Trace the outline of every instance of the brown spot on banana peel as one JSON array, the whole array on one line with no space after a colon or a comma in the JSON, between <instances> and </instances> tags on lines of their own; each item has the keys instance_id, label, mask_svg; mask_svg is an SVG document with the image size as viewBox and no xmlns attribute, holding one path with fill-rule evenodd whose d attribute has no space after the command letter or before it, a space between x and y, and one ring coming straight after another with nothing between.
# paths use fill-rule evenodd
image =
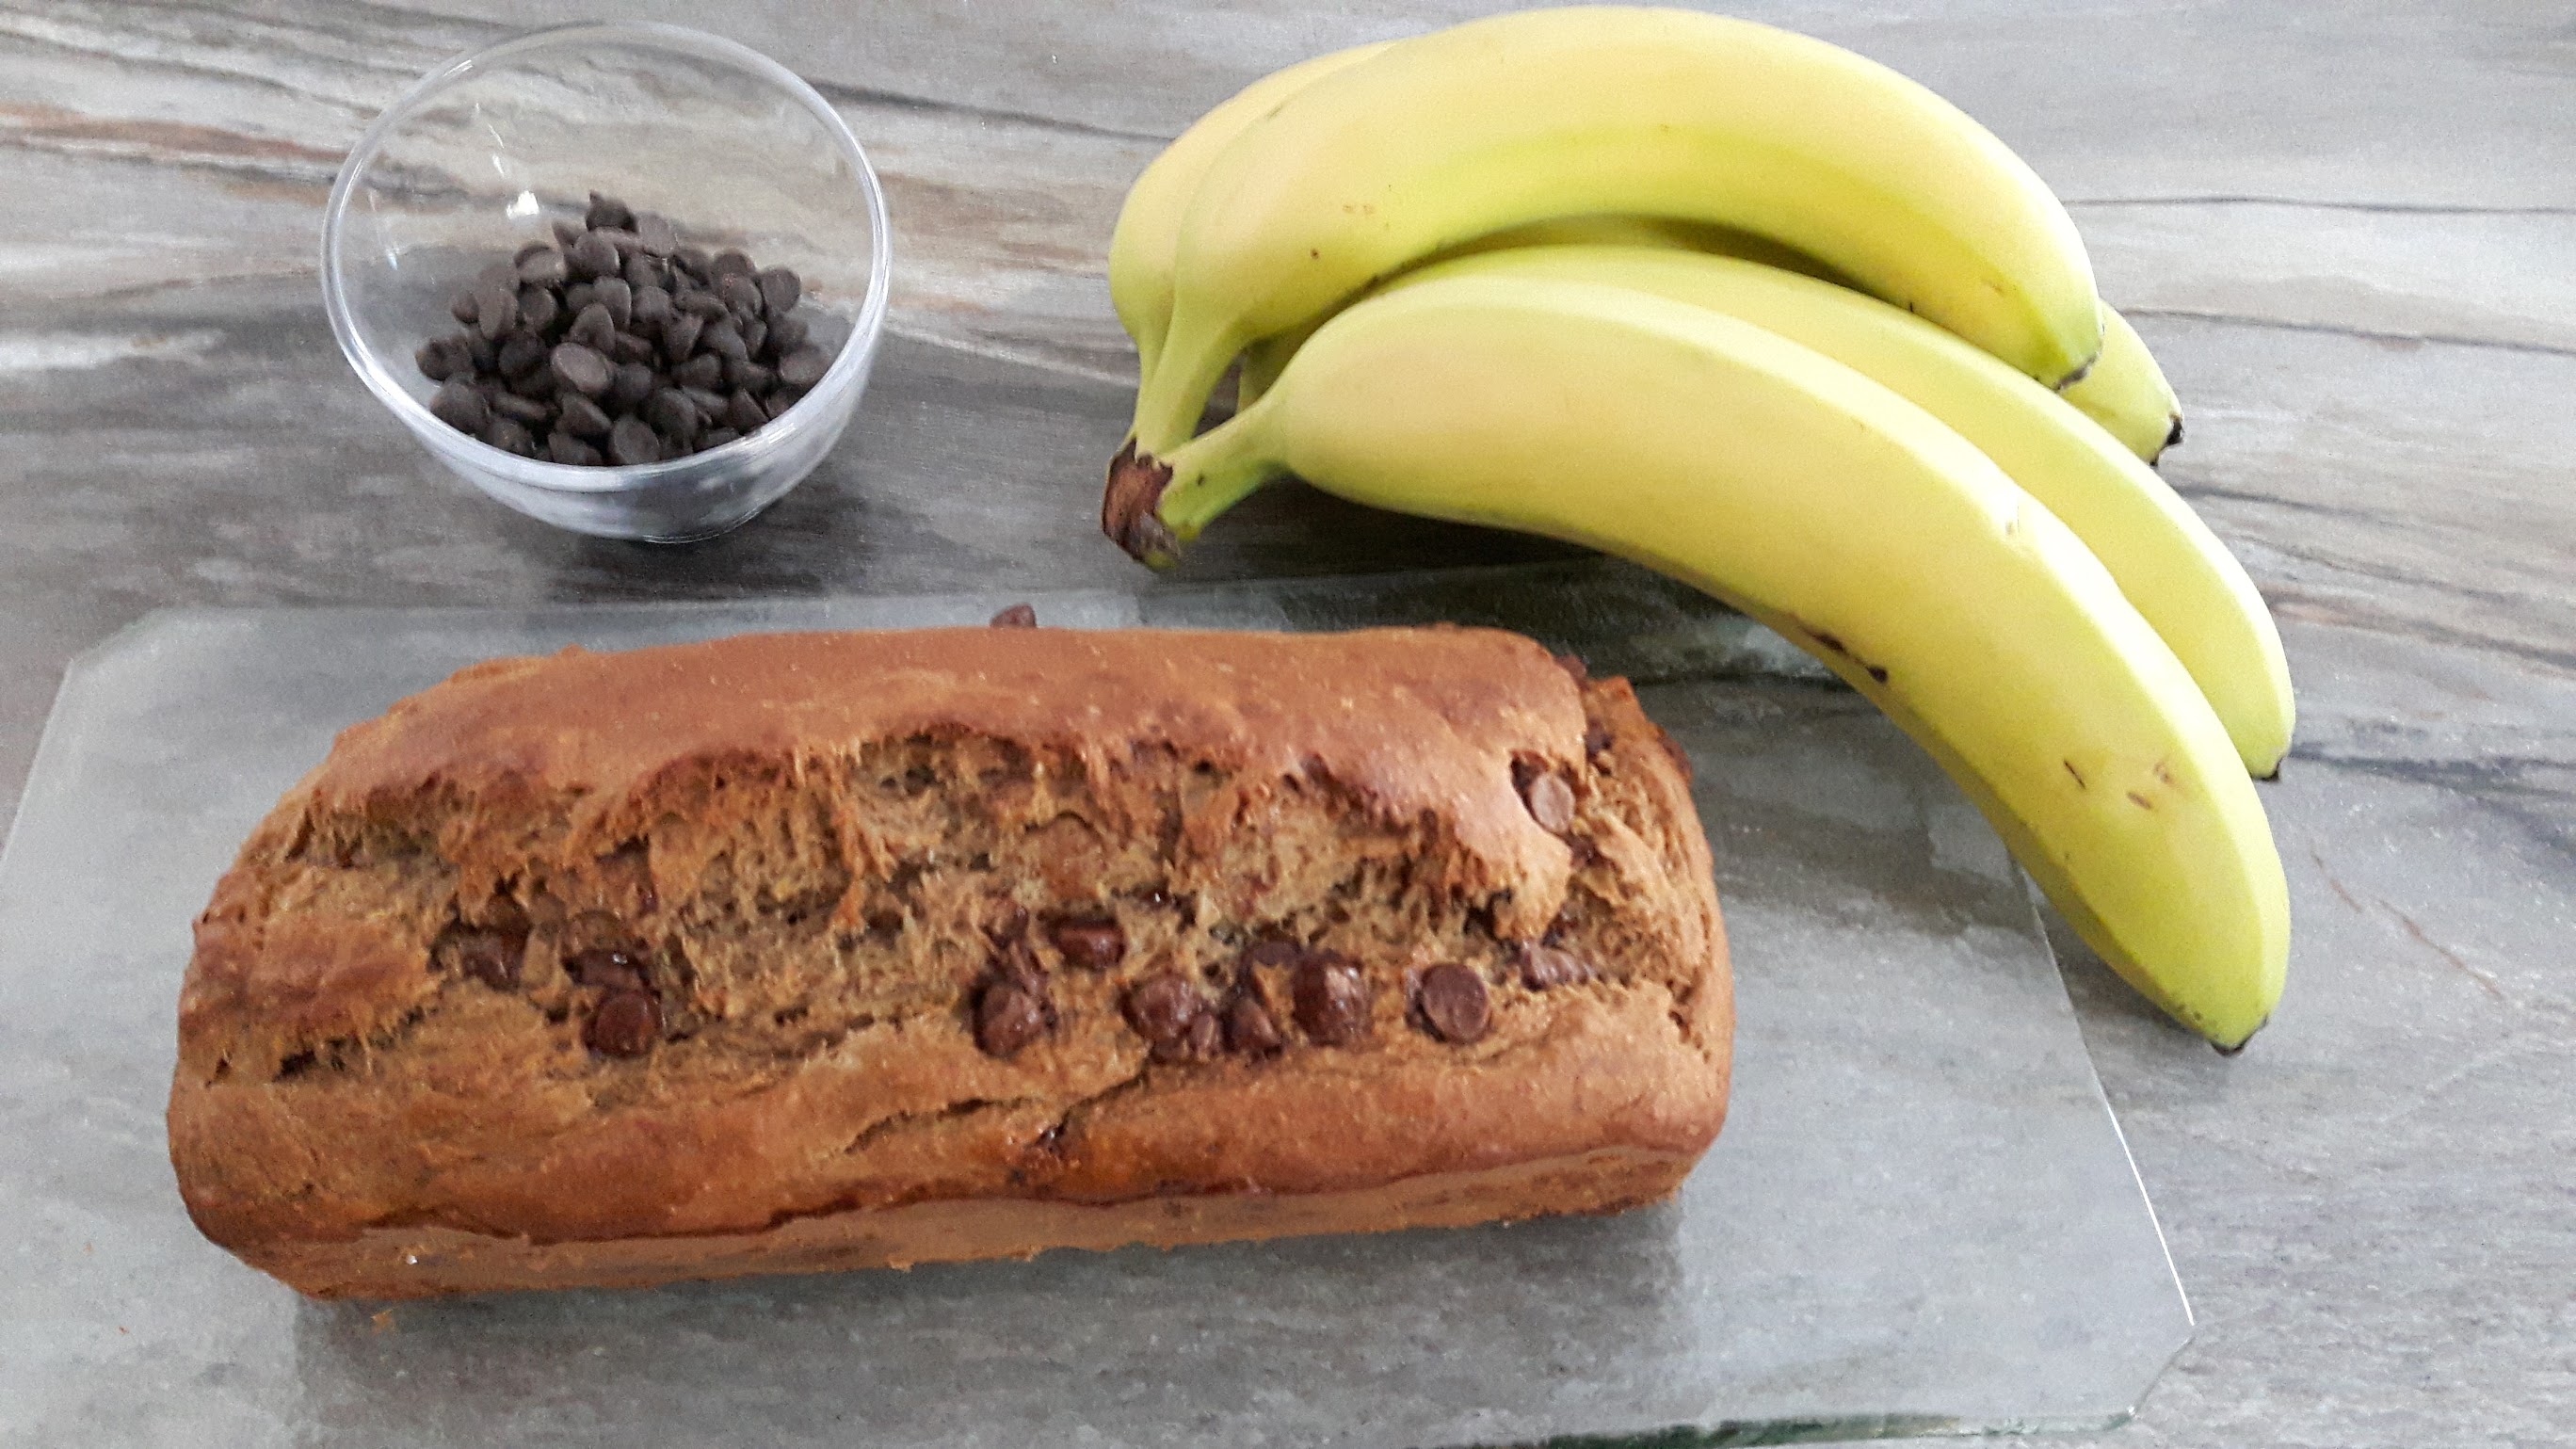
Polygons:
<instances>
[{"instance_id":1,"label":"brown spot on banana peel","mask_svg":"<svg viewBox=\"0 0 2576 1449\"><path fill-rule=\"evenodd\" d=\"M2128 799L2142 809L2150 810L2154 808L2152 801L2135 791L2131 791L2126 793Z\"/></svg>"},{"instance_id":2,"label":"brown spot on banana peel","mask_svg":"<svg viewBox=\"0 0 2576 1449\"><path fill-rule=\"evenodd\" d=\"M1171 467L1141 453L1132 437L1110 465L1102 506L1102 527L1107 536L1138 561L1160 568L1177 561L1178 541L1157 515L1160 500L1174 477Z\"/></svg>"},{"instance_id":3,"label":"brown spot on banana peel","mask_svg":"<svg viewBox=\"0 0 2576 1449\"><path fill-rule=\"evenodd\" d=\"M1884 667L1869 663L1858 656L1834 633L1816 628L1801 620L1796 620L1796 625L1824 648L1851 661L1862 669L1877 683L1883 685L1888 682L1889 673Z\"/></svg>"},{"instance_id":4,"label":"brown spot on banana peel","mask_svg":"<svg viewBox=\"0 0 2576 1449\"><path fill-rule=\"evenodd\" d=\"M2079 790L2090 789L2085 777L2071 760L2061 760L2063 766L2078 786Z\"/></svg>"}]
</instances>

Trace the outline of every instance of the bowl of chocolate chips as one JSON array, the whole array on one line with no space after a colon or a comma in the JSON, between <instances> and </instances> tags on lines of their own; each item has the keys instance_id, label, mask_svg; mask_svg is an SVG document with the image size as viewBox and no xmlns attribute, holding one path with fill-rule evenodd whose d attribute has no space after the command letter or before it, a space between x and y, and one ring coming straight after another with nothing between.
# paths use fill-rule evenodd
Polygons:
<instances>
[{"instance_id":1,"label":"bowl of chocolate chips","mask_svg":"<svg viewBox=\"0 0 2576 1449\"><path fill-rule=\"evenodd\" d=\"M364 384L443 465L497 500L549 523L597 536L666 541L706 538L744 523L812 472L855 416L884 323L890 258L885 202L868 159L840 116L809 85L760 53L711 35L661 24L582 24L524 34L451 61L426 77L373 124L342 167L326 210L321 261L325 301L337 340Z\"/></svg>"}]
</instances>

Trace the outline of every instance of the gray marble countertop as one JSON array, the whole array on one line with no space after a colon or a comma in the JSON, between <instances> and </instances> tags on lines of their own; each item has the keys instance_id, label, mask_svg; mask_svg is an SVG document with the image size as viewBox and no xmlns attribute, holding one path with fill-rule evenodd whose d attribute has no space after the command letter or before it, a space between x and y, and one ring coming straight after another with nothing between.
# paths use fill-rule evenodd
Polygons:
<instances>
[{"instance_id":1,"label":"gray marble countertop","mask_svg":"<svg viewBox=\"0 0 2576 1449\"><path fill-rule=\"evenodd\" d=\"M1007 4L913 0L860 5L117 3L0 0L0 814L12 805L64 663L160 604L487 603L1151 584L1095 532L1099 467L1122 435L1133 358L1109 311L1100 258L1122 189L1164 139L1245 80L1298 57L1491 9L1471 1ZM2576 21L2553 5L1969 1L1909 7L1839 1L1731 7L1846 43L1923 79L1990 124L2070 200L2104 287L2163 357L2192 419L2164 471L2242 555L2279 616L2301 692L2301 742L2267 800L2291 875L2297 934L2288 999L2251 1051L2227 1061L2163 1022L2060 931L2070 988L2203 1326L2114 1446L2542 1446L2576 1437L2576 475ZM583 541L510 514L443 476L362 389L333 347L313 279L317 215L340 156L372 114L421 71L540 13L633 12L716 28L790 61L842 109L886 179L900 258L891 336L861 423L815 478L746 530L682 550ZM1555 545L1370 514L1286 487L1242 507L1191 558L1187 579L1346 572L1555 556Z\"/></svg>"}]
</instances>

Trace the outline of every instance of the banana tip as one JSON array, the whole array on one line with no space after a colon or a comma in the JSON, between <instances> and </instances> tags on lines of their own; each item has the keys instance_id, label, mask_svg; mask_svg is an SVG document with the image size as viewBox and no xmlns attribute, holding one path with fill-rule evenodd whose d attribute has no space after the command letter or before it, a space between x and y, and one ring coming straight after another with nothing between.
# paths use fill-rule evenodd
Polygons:
<instances>
[{"instance_id":1,"label":"banana tip","mask_svg":"<svg viewBox=\"0 0 2576 1449\"><path fill-rule=\"evenodd\" d=\"M2213 1049L2221 1056L2230 1058L2240 1055L2268 1022L2268 1015L2262 1022L2258 1022L2244 1037L2231 1044L2212 1040Z\"/></svg>"},{"instance_id":2,"label":"banana tip","mask_svg":"<svg viewBox=\"0 0 2576 1449\"><path fill-rule=\"evenodd\" d=\"M1102 527L1107 536L1131 556L1151 566L1162 566L1176 559L1178 544L1171 530L1155 512L1174 474L1170 466L1141 453L1132 436L1110 465L1102 506Z\"/></svg>"}]
</instances>

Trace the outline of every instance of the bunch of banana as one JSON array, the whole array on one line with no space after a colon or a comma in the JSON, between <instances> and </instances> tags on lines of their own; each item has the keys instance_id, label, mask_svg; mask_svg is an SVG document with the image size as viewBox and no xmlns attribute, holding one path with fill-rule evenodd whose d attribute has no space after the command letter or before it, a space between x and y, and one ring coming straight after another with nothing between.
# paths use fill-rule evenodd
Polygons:
<instances>
[{"instance_id":1,"label":"bunch of banana","mask_svg":"<svg viewBox=\"0 0 2576 1449\"><path fill-rule=\"evenodd\" d=\"M1159 564L1252 489L1287 473L1371 506L1549 534L1627 556L1700 586L1797 641L1882 708L1952 774L2075 928L2144 995L2224 1048L2242 1045L2277 1003L2287 958L2287 887L2250 775L2272 774L2290 742L2292 703L2278 634L2241 566L2146 463L2180 428L2170 389L2134 333L2094 296L2088 261L2063 210L2026 166L1963 114L1896 74L1815 40L1685 11L1530 11L1309 62L1256 85L1193 128L1138 181L1112 243L1112 292L1144 362L1134 433L1112 469L1103 526L1134 555ZM1240 355L1242 409L1208 434L1192 436L1210 391Z\"/></svg>"}]
</instances>

